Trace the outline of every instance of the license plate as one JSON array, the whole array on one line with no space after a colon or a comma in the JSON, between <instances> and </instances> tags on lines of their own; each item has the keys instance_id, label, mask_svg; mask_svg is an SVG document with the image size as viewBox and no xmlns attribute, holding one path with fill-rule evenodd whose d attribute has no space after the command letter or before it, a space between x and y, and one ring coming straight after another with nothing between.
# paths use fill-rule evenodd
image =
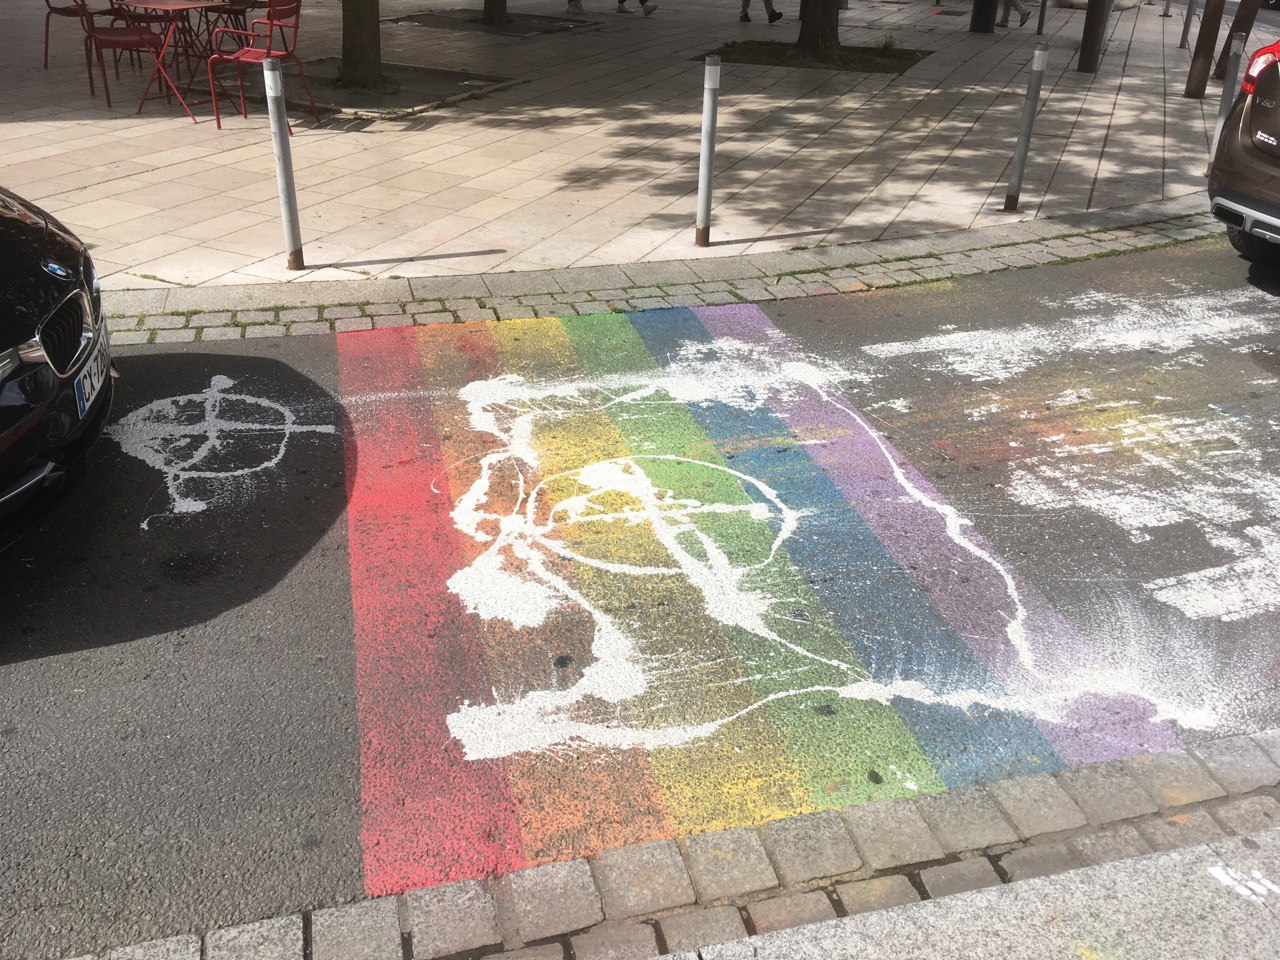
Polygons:
<instances>
[{"instance_id":1,"label":"license plate","mask_svg":"<svg viewBox=\"0 0 1280 960\"><path fill-rule=\"evenodd\" d=\"M81 373L76 378L74 386L79 415L84 417L109 374L110 361L106 344L108 339L103 334L95 346L92 354Z\"/></svg>"}]
</instances>

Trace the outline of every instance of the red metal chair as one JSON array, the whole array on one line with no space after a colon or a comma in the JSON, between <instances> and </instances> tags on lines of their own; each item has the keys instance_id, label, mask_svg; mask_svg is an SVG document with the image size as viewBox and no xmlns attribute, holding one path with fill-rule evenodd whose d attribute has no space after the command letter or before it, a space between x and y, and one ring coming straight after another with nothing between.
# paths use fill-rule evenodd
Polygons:
<instances>
[{"instance_id":1,"label":"red metal chair","mask_svg":"<svg viewBox=\"0 0 1280 960\"><path fill-rule=\"evenodd\" d=\"M160 50L164 42L164 35L151 30L145 25L130 23L122 26L100 27L94 22L97 17L112 17L113 22L118 22L118 15L114 11L98 12L90 11L81 0L76 1L84 11L81 22L85 34L84 45L91 95L96 95L91 62L95 53L101 73L107 105L112 107L103 53L106 49L118 55L125 52L138 53ZM116 77L120 78L119 61L117 56L114 65Z\"/></svg>"},{"instance_id":2,"label":"red metal chair","mask_svg":"<svg viewBox=\"0 0 1280 960\"><path fill-rule=\"evenodd\" d=\"M65 5L59 5L50 0L45 0L47 8L45 27L43 67L47 70L48 66L50 27L51 19L55 16L70 18L82 19L86 14L85 4L80 0L73 0ZM93 11L94 14L108 12L106 11Z\"/></svg>"},{"instance_id":3,"label":"red metal chair","mask_svg":"<svg viewBox=\"0 0 1280 960\"><path fill-rule=\"evenodd\" d=\"M242 115L247 118L247 106L244 93L243 68L245 64L259 64L270 58L292 62L297 70L316 122L321 121L304 71L296 55L297 38L300 16L301 0L268 0L266 18L254 20L249 31L244 31L228 28L219 28L214 31L212 44L215 50L221 50L222 37L242 37L246 44L239 49L226 53L218 52L209 58L208 69L211 96L213 100L216 126L220 129L220 116L215 78L215 68L231 62L236 65ZM275 38L278 29L281 38L278 44Z\"/></svg>"}]
</instances>

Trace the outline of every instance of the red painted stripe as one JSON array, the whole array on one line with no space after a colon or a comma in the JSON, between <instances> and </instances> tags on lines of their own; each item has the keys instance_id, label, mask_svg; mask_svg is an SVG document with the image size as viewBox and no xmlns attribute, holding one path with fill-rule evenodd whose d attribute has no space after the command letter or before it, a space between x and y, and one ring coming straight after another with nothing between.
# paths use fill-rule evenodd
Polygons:
<instances>
[{"instance_id":1,"label":"red painted stripe","mask_svg":"<svg viewBox=\"0 0 1280 960\"><path fill-rule=\"evenodd\" d=\"M502 763L465 761L444 720L462 701L491 701L475 619L467 616L445 585L457 566L461 548L451 521L448 482L429 405L420 394L424 385L419 341L414 329L387 329L338 336L340 374L350 425L347 447L349 553L355 626L357 715L359 723L363 819L361 834L366 890L372 896L507 871L524 865L518 820Z\"/></svg>"}]
</instances>

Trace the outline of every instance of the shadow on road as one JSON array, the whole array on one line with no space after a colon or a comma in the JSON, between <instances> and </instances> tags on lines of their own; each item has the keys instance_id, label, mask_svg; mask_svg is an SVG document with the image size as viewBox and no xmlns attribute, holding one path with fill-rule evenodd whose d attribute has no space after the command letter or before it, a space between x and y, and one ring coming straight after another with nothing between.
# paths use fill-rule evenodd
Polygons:
<instances>
[{"instance_id":1,"label":"shadow on road","mask_svg":"<svg viewBox=\"0 0 1280 960\"><path fill-rule=\"evenodd\" d=\"M56 505L30 535L0 557L0 622L4 625L0 664L118 643L198 624L270 591L317 542L344 509L346 474L354 476L355 460L344 464L343 411L327 390L287 364L272 358L203 353L153 354L117 358L120 376L111 425L91 454L87 476Z\"/></svg>"}]
</instances>

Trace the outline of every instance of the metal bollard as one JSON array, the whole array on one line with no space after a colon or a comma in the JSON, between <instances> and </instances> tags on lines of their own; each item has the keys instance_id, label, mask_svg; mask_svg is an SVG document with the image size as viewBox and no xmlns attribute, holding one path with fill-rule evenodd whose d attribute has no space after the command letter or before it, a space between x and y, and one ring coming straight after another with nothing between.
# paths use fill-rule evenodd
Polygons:
<instances>
[{"instance_id":1,"label":"metal bollard","mask_svg":"<svg viewBox=\"0 0 1280 960\"><path fill-rule=\"evenodd\" d=\"M699 168L699 177L695 237L695 245L705 247L710 246L710 226L712 199L712 183L717 122L718 96L720 84L721 58L716 55L708 55L705 60L704 81L704 97Z\"/></svg>"},{"instance_id":2,"label":"metal bollard","mask_svg":"<svg viewBox=\"0 0 1280 960\"><path fill-rule=\"evenodd\" d=\"M1036 35L1043 36L1046 23L1048 0L1041 0L1040 7L1038 14Z\"/></svg>"},{"instance_id":3,"label":"metal bollard","mask_svg":"<svg viewBox=\"0 0 1280 960\"><path fill-rule=\"evenodd\" d=\"M1196 9L1197 0L1188 0L1188 5L1185 15L1183 28L1179 45L1179 49L1188 49L1189 36Z\"/></svg>"},{"instance_id":4,"label":"metal bollard","mask_svg":"<svg viewBox=\"0 0 1280 960\"><path fill-rule=\"evenodd\" d=\"M1165 3L1163 11L1160 16L1164 18L1168 18L1172 16L1171 10L1172 6L1172 0L1165 0Z\"/></svg>"},{"instance_id":5,"label":"metal bollard","mask_svg":"<svg viewBox=\"0 0 1280 960\"><path fill-rule=\"evenodd\" d=\"M264 84L270 120L278 190L287 256L287 268L291 270L304 270L304 262L298 209L294 179L287 114L280 60L270 58L263 61Z\"/></svg>"},{"instance_id":6,"label":"metal bollard","mask_svg":"<svg viewBox=\"0 0 1280 960\"><path fill-rule=\"evenodd\" d=\"M1013 160L1011 175L1004 206L1004 211L1013 211L1017 210L1034 121L1036 116L1044 72L1047 65L1048 43L1039 43L1034 52L1031 65L1031 73L1021 119L1021 126Z\"/></svg>"},{"instance_id":7,"label":"metal bollard","mask_svg":"<svg viewBox=\"0 0 1280 960\"><path fill-rule=\"evenodd\" d=\"M1210 163L1212 163L1226 118L1234 102L1239 89L1239 70L1247 37L1245 32L1232 33L1230 40L1227 69L1223 84L1222 94L1210 151Z\"/></svg>"}]
</instances>

